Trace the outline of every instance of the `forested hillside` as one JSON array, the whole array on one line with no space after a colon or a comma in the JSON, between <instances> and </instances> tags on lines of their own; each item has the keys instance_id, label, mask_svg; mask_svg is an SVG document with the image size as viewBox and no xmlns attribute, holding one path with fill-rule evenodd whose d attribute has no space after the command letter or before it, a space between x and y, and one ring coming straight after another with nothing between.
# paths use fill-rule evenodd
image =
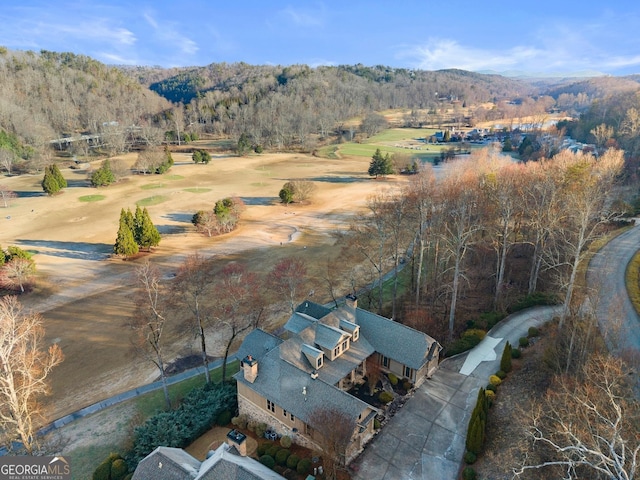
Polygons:
<instances>
[{"instance_id":1,"label":"forested hillside","mask_svg":"<svg viewBox=\"0 0 640 480\"><path fill-rule=\"evenodd\" d=\"M576 137L593 142L592 129L601 122L616 129L612 137L627 149L629 134L636 139L628 107L639 107L635 94L640 88L637 78L602 77L585 80L527 81L457 70L426 71L365 65L309 67L305 65L279 66L216 63L201 67L163 69L158 67L109 67L86 56L51 52L13 52L0 47L0 161L8 172L45 164L54 139L87 135L84 139L56 146L84 157L93 153L112 154L147 145L154 146L164 141L179 142L204 134L230 138L235 144L242 137L248 146L312 151L320 144L352 138L357 131L367 137L387 125L379 112L403 110L402 124L408 126L441 125L443 121L453 121L460 126L487 120L545 115L553 109L575 116L584 113L583 124L568 124Z\"/></svg>"},{"instance_id":2,"label":"forested hillside","mask_svg":"<svg viewBox=\"0 0 640 480\"><path fill-rule=\"evenodd\" d=\"M120 69L106 66L88 57L69 53L39 52L16 52L0 49L0 129L24 144L30 145L30 149L13 151L19 156L33 156L44 152L50 141L65 135L73 136L82 133L98 134L116 126L123 128L153 123L158 120L158 114L170 108L171 104L165 99L124 75Z\"/></svg>"}]
</instances>

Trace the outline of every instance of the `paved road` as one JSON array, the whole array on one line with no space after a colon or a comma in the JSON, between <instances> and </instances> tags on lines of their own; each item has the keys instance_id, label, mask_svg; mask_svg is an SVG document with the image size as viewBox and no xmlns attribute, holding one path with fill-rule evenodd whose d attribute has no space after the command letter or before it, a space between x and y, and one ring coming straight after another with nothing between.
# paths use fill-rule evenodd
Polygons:
<instances>
[{"instance_id":1,"label":"paved road","mask_svg":"<svg viewBox=\"0 0 640 480\"><path fill-rule=\"evenodd\" d=\"M510 316L494 327L480 344L469 352L442 362L438 371L417 390L413 397L396 414L366 448L353 467L353 478L359 480L453 480L457 478L465 448L466 432L470 415L476 401L478 388L487 384L489 376L499 370L500 359L506 340L516 345L520 336L526 336L529 327L541 325L560 313L561 307L536 307Z\"/></svg>"},{"instance_id":2,"label":"paved road","mask_svg":"<svg viewBox=\"0 0 640 480\"><path fill-rule=\"evenodd\" d=\"M640 350L640 320L628 297L625 282L625 273L628 263L640 247L640 226L636 226L612 240L595 255L591 261L587 273L587 283L595 300L595 309L601 330L608 339L609 348L618 351L624 349L631 349Z\"/></svg>"}]
</instances>

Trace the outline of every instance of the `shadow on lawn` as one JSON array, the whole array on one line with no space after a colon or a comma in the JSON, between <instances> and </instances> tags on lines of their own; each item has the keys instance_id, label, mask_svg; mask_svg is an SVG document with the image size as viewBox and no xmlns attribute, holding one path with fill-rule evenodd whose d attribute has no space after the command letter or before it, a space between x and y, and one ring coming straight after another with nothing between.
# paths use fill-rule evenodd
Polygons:
<instances>
[{"instance_id":1,"label":"shadow on lawn","mask_svg":"<svg viewBox=\"0 0 640 480\"><path fill-rule=\"evenodd\" d=\"M73 242L52 241L42 240L33 240L19 239L15 242L29 249L28 250L33 251L35 246L35 253L47 255L75 259L90 260L99 261L108 259L113 250L113 245L101 243ZM38 248L46 249L41 251Z\"/></svg>"}]
</instances>

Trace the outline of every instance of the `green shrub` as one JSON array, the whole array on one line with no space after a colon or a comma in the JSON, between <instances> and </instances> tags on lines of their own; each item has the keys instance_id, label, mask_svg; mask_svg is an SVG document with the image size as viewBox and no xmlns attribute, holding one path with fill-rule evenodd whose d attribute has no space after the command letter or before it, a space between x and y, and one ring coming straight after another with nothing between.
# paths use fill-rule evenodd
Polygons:
<instances>
[{"instance_id":1,"label":"green shrub","mask_svg":"<svg viewBox=\"0 0 640 480\"><path fill-rule=\"evenodd\" d=\"M125 461L121 458L114 460L111 465L110 480L123 480L128 473L128 466Z\"/></svg>"},{"instance_id":2,"label":"green shrub","mask_svg":"<svg viewBox=\"0 0 640 480\"><path fill-rule=\"evenodd\" d=\"M258 154L264 153L263 152L263 147L260 145L256 145L254 149L254 152Z\"/></svg>"},{"instance_id":3,"label":"green shrub","mask_svg":"<svg viewBox=\"0 0 640 480\"><path fill-rule=\"evenodd\" d=\"M111 460L107 459L101 463L96 469L93 474L92 480L110 480L111 464Z\"/></svg>"},{"instance_id":4,"label":"green shrub","mask_svg":"<svg viewBox=\"0 0 640 480\"><path fill-rule=\"evenodd\" d=\"M398 384L398 380L397 376L392 373L389 373L388 376L391 385L395 386Z\"/></svg>"},{"instance_id":5,"label":"green shrub","mask_svg":"<svg viewBox=\"0 0 640 480\"><path fill-rule=\"evenodd\" d=\"M263 437L267 429L267 427L266 423L260 422L261 423L257 423L255 427L255 432L258 437Z\"/></svg>"},{"instance_id":6,"label":"green shrub","mask_svg":"<svg viewBox=\"0 0 640 480\"><path fill-rule=\"evenodd\" d=\"M286 466L291 469L296 469L297 466L300 460L298 456L294 454L293 454L288 457L286 462Z\"/></svg>"},{"instance_id":7,"label":"green shrub","mask_svg":"<svg viewBox=\"0 0 640 480\"><path fill-rule=\"evenodd\" d=\"M276 454L275 459L277 464L282 466L286 465L286 462L291 453L288 449L280 449Z\"/></svg>"},{"instance_id":8,"label":"green shrub","mask_svg":"<svg viewBox=\"0 0 640 480\"><path fill-rule=\"evenodd\" d=\"M528 336L529 338L533 337L537 337L539 335L539 331L538 328L531 326L533 327L529 327L528 332Z\"/></svg>"},{"instance_id":9,"label":"green shrub","mask_svg":"<svg viewBox=\"0 0 640 480\"><path fill-rule=\"evenodd\" d=\"M296 470L298 474L303 475L308 474L311 470L311 466L312 464L310 460L306 458L304 458L299 461L297 465Z\"/></svg>"},{"instance_id":10,"label":"green shrub","mask_svg":"<svg viewBox=\"0 0 640 480\"><path fill-rule=\"evenodd\" d=\"M490 383L486 386L486 390L495 392L497 391L497 387L494 385Z\"/></svg>"},{"instance_id":11,"label":"green shrub","mask_svg":"<svg viewBox=\"0 0 640 480\"><path fill-rule=\"evenodd\" d=\"M275 458L277 454L281 449L281 448L279 445L273 444L266 450L265 454Z\"/></svg>"},{"instance_id":12,"label":"green shrub","mask_svg":"<svg viewBox=\"0 0 640 480\"><path fill-rule=\"evenodd\" d=\"M284 435L286 436L282 436L280 440L280 445L285 448L290 448L292 444L292 440L290 436Z\"/></svg>"},{"instance_id":13,"label":"green shrub","mask_svg":"<svg viewBox=\"0 0 640 480\"><path fill-rule=\"evenodd\" d=\"M376 430L381 428L381 424L379 420L378 419L374 419L374 429L376 429Z\"/></svg>"},{"instance_id":14,"label":"green shrub","mask_svg":"<svg viewBox=\"0 0 640 480\"><path fill-rule=\"evenodd\" d=\"M511 306L507 308L508 313L513 313L533 306L544 305L552 305L557 303L557 299L551 294L547 294L539 292L529 295Z\"/></svg>"},{"instance_id":15,"label":"green shrub","mask_svg":"<svg viewBox=\"0 0 640 480\"><path fill-rule=\"evenodd\" d=\"M473 328L475 329L469 329L463 332L461 336L463 337L461 338L470 337L476 337L480 339L481 341L486 335L486 331L485 331L481 329Z\"/></svg>"},{"instance_id":16,"label":"green shrub","mask_svg":"<svg viewBox=\"0 0 640 480\"><path fill-rule=\"evenodd\" d=\"M475 470L471 467L467 466L468 467L465 467L462 473L462 476L463 480L476 480L476 474Z\"/></svg>"},{"instance_id":17,"label":"green shrub","mask_svg":"<svg viewBox=\"0 0 640 480\"><path fill-rule=\"evenodd\" d=\"M483 339L487 332L479 329L469 329L462 334L461 338L453 342L447 347L446 356L452 356L465 351L469 350L477 345Z\"/></svg>"},{"instance_id":18,"label":"green shrub","mask_svg":"<svg viewBox=\"0 0 640 480\"><path fill-rule=\"evenodd\" d=\"M514 349L512 349L511 355L513 359L517 359L521 358L522 354L521 350L516 348Z\"/></svg>"},{"instance_id":19,"label":"green shrub","mask_svg":"<svg viewBox=\"0 0 640 480\"><path fill-rule=\"evenodd\" d=\"M406 380L403 382L403 386L404 390L408 391L412 389L413 387L412 381Z\"/></svg>"},{"instance_id":20,"label":"green shrub","mask_svg":"<svg viewBox=\"0 0 640 480\"><path fill-rule=\"evenodd\" d=\"M504 371L500 370L496 372L495 376L496 376L502 380L504 380L505 379L507 375Z\"/></svg>"},{"instance_id":21,"label":"green shrub","mask_svg":"<svg viewBox=\"0 0 640 480\"><path fill-rule=\"evenodd\" d=\"M520 337L519 340L519 346L522 348L527 347L529 344L529 339L526 337Z\"/></svg>"},{"instance_id":22,"label":"green shrub","mask_svg":"<svg viewBox=\"0 0 640 480\"><path fill-rule=\"evenodd\" d=\"M496 375L491 375L489 378L489 383L497 387L498 386L502 383L502 380Z\"/></svg>"},{"instance_id":23,"label":"green shrub","mask_svg":"<svg viewBox=\"0 0 640 480\"><path fill-rule=\"evenodd\" d=\"M393 400L393 396L391 393L384 391L379 394L378 398L381 403L386 404L392 401Z\"/></svg>"},{"instance_id":24,"label":"green shrub","mask_svg":"<svg viewBox=\"0 0 640 480\"><path fill-rule=\"evenodd\" d=\"M489 399L490 405L491 405L496 394L495 391L488 389L485 390L485 395L487 399L488 401Z\"/></svg>"},{"instance_id":25,"label":"green shrub","mask_svg":"<svg viewBox=\"0 0 640 480\"><path fill-rule=\"evenodd\" d=\"M489 330L495 326L500 321L505 318L505 314L501 312L493 311L487 312L481 314L479 318L480 321L475 323L477 324L479 323L485 326L486 330Z\"/></svg>"},{"instance_id":26,"label":"green shrub","mask_svg":"<svg viewBox=\"0 0 640 480\"><path fill-rule=\"evenodd\" d=\"M257 453L258 457L262 456L266 454L268 449L273 446L272 442L267 441L259 444L257 448Z\"/></svg>"},{"instance_id":27,"label":"green shrub","mask_svg":"<svg viewBox=\"0 0 640 480\"><path fill-rule=\"evenodd\" d=\"M225 426L229 424L232 418L232 414L230 410L226 410L222 412L221 412L216 419L216 424L219 426Z\"/></svg>"},{"instance_id":28,"label":"green shrub","mask_svg":"<svg viewBox=\"0 0 640 480\"><path fill-rule=\"evenodd\" d=\"M470 464L468 465L475 463L477 459L477 455L475 453L468 451L466 451L464 455L464 459L465 463Z\"/></svg>"},{"instance_id":29,"label":"green shrub","mask_svg":"<svg viewBox=\"0 0 640 480\"><path fill-rule=\"evenodd\" d=\"M235 426L241 429L246 429L248 425L248 420L246 415L244 413L240 415L231 419L231 423Z\"/></svg>"},{"instance_id":30,"label":"green shrub","mask_svg":"<svg viewBox=\"0 0 640 480\"><path fill-rule=\"evenodd\" d=\"M273 468L274 467L276 462L275 462L274 458L268 455L264 455L259 458L260 463L261 463L269 468Z\"/></svg>"}]
</instances>

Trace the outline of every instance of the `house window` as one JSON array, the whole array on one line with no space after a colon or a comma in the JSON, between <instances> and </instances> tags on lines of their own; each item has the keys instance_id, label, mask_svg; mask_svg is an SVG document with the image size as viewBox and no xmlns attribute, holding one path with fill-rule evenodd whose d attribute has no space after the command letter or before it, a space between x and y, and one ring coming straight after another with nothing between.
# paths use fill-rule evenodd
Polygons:
<instances>
[{"instance_id":1,"label":"house window","mask_svg":"<svg viewBox=\"0 0 640 480\"><path fill-rule=\"evenodd\" d=\"M294 415L292 414L290 414L290 417L293 422L295 419Z\"/></svg>"},{"instance_id":2,"label":"house window","mask_svg":"<svg viewBox=\"0 0 640 480\"><path fill-rule=\"evenodd\" d=\"M287 412L284 408L283 410L283 415L286 419L287 416Z\"/></svg>"},{"instance_id":3,"label":"house window","mask_svg":"<svg viewBox=\"0 0 640 480\"><path fill-rule=\"evenodd\" d=\"M383 366L388 368L389 366L389 358L385 356L382 356L382 364Z\"/></svg>"},{"instance_id":4,"label":"house window","mask_svg":"<svg viewBox=\"0 0 640 480\"><path fill-rule=\"evenodd\" d=\"M346 351L348 348L348 339L346 340L342 343L342 351Z\"/></svg>"},{"instance_id":5,"label":"house window","mask_svg":"<svg viewBox=\"0 0 640 480\"><path fill-rule=\"evenodd\" d=\"M411 379L412 375L412 369L406 366L404 368L404 376L409 379Z\"/></svg>"},{"instance_id":6,"label":"house window","mask_svg":"<svg viewBox=\"0 0 640 480\"><path fill-rule=\"evenodd\" d=\"M353 341L357 341L359 337L359 329L355 329L353 333Z\"/></svg>"},{"instance_id":7,"label":"house window","mask_svg":"<svg viewBox=\"0 0 640 480\"><path fill-rule=\"evenodd\" d=\"M336 357L339 355L340 351L340 347L338 345L336 348L335 347L333 353L335 358Z\"/></svg>"},{"instance_id":8,"label":"house window","mask_svg":"<svg viewBox=\"0 0 640 480\"><path fill-rule=\"evenodd\" d=\"M308 436L313 436L314 430L310 425L306 424L305 425L305 434L310 435Z\"/></svg>"},{"instance_id":9,"label":"house window","mask_svg":"<svg viewBox=\"0 0 640 480\"><path fill-rule=\"evenodd\" d=\"M272 401L268 400L267 401L267 409L273 413L275 413L275 405Z\"/></svg>"},{"instance_id":10,"label":"house window","mask_svg":"<svg viewBox=\"0 0 640 480\"><path fill-rule=\"evenodd\" d=\"M323 357L319 357L317 360L316 364L316 368L320 368L323 364Z\"/></svg>"}]
</instances>

